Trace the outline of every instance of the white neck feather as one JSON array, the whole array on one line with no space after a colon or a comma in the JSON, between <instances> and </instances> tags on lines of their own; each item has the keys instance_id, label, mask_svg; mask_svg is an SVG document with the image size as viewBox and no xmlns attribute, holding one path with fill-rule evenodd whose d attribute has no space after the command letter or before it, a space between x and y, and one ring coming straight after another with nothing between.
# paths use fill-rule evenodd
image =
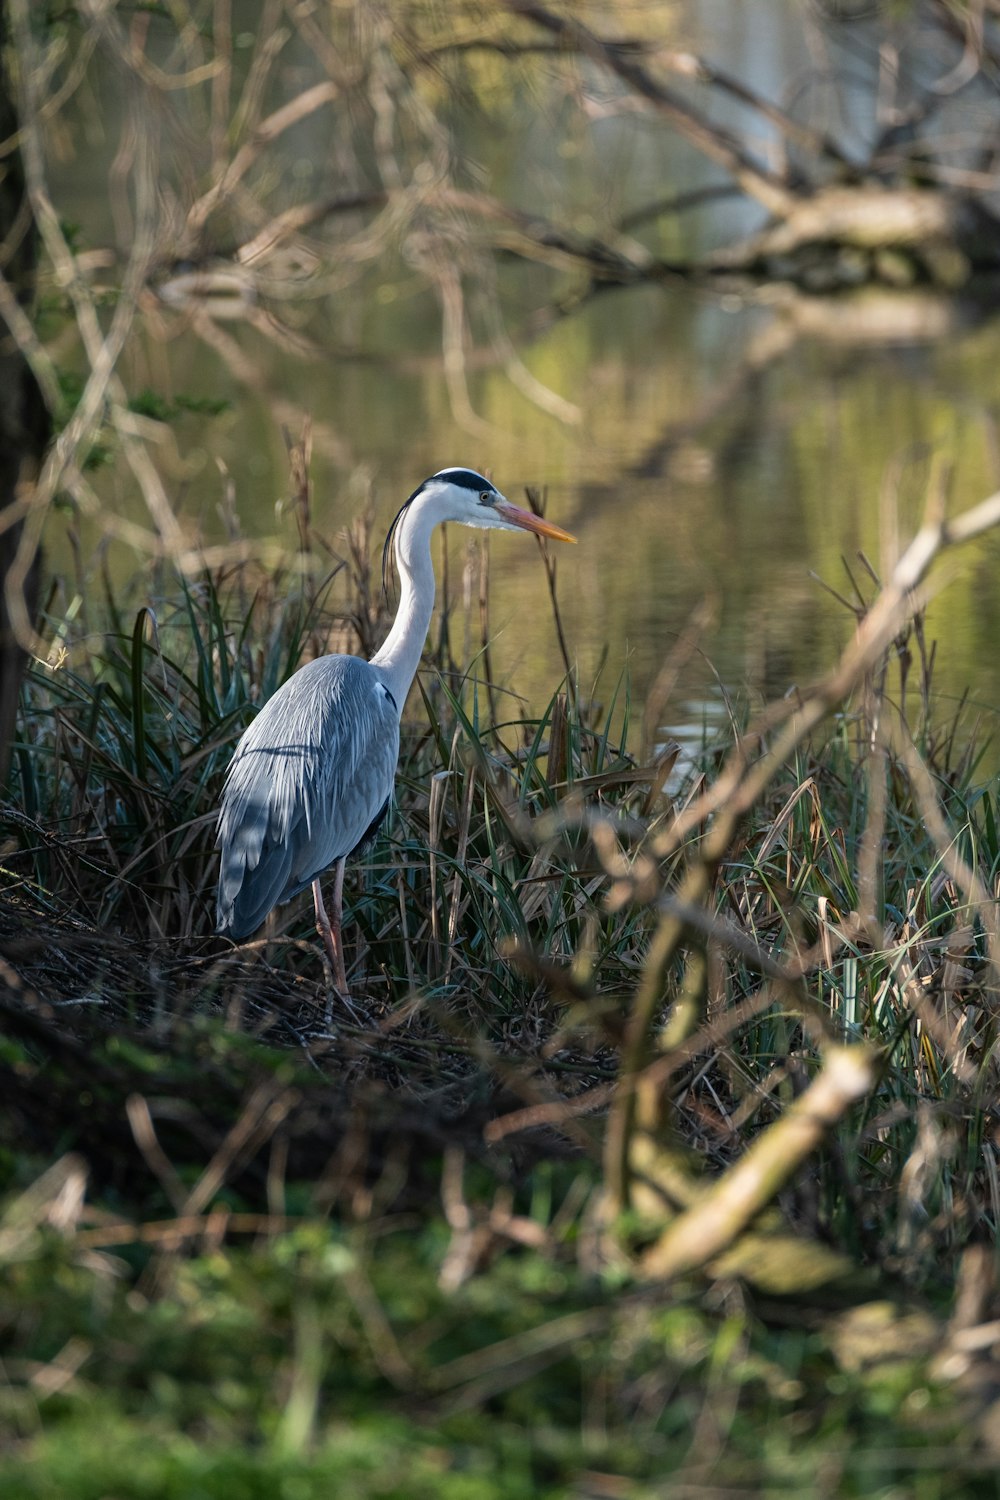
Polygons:
<instances>
[{"instance_id":1,"label":"white neck feather","mask_svg":"<svg viewBox=\"0 0 1000 1500\"><path fill-rule=\"evenodd\" d=\"M395 539L395 556L400 579L400 601L395 620L387 638L370 662L379 671L401 713L420 661L433 611L436 587L430 546L431 534L439 518L433 503L422 503L419 496L408 508L400 520Z\"/></svg>"}]
</instances>

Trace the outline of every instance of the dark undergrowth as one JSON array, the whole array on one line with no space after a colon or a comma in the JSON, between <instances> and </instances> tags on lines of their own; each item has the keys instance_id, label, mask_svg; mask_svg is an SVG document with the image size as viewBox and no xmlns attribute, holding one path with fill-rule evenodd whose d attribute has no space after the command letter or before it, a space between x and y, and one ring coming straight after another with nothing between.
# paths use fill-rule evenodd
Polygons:
<instances>
[{"instance_id":1,"label":"dark undergrowth","mask_svg":"<svg viewBox=\"0 0 1000 1500\"><path fill-rule=\"evenodd\" d=\"M439 629L410 707L390 829L347 882L349 1013L333 993L305 904L282 908L259 937L237 949L212 935L214 809L233 744L253 711L298 664L324 649L369 650L385 624L360 531L341 560L306 549L283 575L242 567L180 582L162 573L126 604L111 587L90 621L53 588L50 661L32 670L1 828L0 1006L3 1217L0 1221L0 1489L17 1497L418 1496L813 1494L996 1494L995 1242L998 1217L995 926L1000 814L966 727L934 719L929 652L907 716L894 708L885 661L858 679L836 715L789 744L716 848L712 832L789 722L772 710L686 764L669 745L644 752L624 682L599 711L567 676L539 718L488 682L486 639L469 671Z\"/></svg>"}]
</instances>

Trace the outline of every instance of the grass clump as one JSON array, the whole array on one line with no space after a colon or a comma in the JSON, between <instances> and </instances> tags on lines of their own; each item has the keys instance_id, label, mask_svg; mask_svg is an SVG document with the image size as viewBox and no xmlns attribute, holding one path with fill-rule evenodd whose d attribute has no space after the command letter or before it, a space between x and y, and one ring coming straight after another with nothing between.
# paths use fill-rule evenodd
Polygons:
<instances>
[{"instance_id":1,"label":"grass clump","mask_svg":"<svg viewBox=\"0 0 1000 1500\"><path fill-rule=\"evenodd\" d=\"M51 911L59 911L60 890L72 890L74 911L88 910L96 926L189 942L209 937L214 927L214 818L232 749L253 713L300 664L325 650L358 646L378 632L379 624L358 624L370 581L360 579L354 608L326 608L330 576L313 583L308 572L260 580L245 569L179 582L173 599L164 580L153 579L152 599L129 615L115 604L105 629L83 638L53 663L35 666L26 689L21 743L16 748L13 803L5 812L20 891ZM592 896L603 877L593 866L589 888L576 857L587 841L559 813L602 804L623 818L635 803L650 804L651 775L627 753L628 721L591 729L559 693L537 724L517 716L497 725L484 711L493 689L458 669L443 638L421 686L427 718L410 717L405 727L391 837L380 845L350 899L352 928L378 971L434 988L490 986L494 998L511 987L511 971L498 952L508 938L569 959L588 940L600 942ZM275 937L312 931L304 903L279 911L268 930ZM620 941L603 944L609 956L629 951ZM555 767L548 728L557 736Z\"/></svg>"}]
</instances>

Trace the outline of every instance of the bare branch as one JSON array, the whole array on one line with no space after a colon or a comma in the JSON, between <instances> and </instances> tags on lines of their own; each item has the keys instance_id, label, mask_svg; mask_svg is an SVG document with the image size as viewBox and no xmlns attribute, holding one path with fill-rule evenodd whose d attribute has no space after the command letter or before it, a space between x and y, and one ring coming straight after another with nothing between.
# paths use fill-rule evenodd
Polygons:
<instances>
[{"instance_id":1,"label":"bare branch","mask_svg":"<svg viewBox=\"0 0 1000 1500\"><path fill-rule=\"evenodd\" d=\"M784 218L795 201L795 195L782 180L753 159L733 134L713 124L692 105L653 79L631 52L606 41L576 20L560 16L530 0L504 0L505 7L513 14L529 19L558 37L564 45L611 70L671 123L706 156L727 170L746 191L772 213Z\"/></svg>"},{"instance_id":2,"label":"bare branch","mask_svg":"<svg viewBox=\"0 0 1000 1500\"><path fill-rule=\"evenodd\" d=\"M852 168L852 164L839 147L828 135L797 120L780 107L751 89L740 80L695 53L677 49L658 49L655 57L677 75L717 88L761 115L777 128L792 143L843 168Z\"/></svg>"},{"instance_id":3,"label":"bare branch","mask_svg":"<svg viewBox=\"0 0 1000 1500\"><path fill-rule=\"evenodd\" d=\"M275 111L258 126L253 136L223 168L215 184L192 205L187 218L188 237L194 242L211 214L257 161L265 149L281 134L337 97L339 92L335 84L328 80L315 85Z\"/></svg>"}]
</instances>

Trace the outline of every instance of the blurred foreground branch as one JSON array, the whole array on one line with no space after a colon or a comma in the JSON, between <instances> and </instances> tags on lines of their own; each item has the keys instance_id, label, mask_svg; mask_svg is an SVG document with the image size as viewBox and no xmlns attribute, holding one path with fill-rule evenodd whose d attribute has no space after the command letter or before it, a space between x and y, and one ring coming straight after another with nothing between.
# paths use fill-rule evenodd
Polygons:
<instances>
[{"instance_id":1,"label":"blurred foreground branch","mask_svg":"<svg viewBox=\"0 0 1000 1500\"><path fill-rule=\"evenodd\" d=\"M835 668L792 701L772 705L742 737L714 785L650 843L659 859L676 852L698 828L708 822L671 900L664 902L625 1027L621 1076L609 1120L604 1170L613 1208L627 1205L635 1173L668 1182L674 1175L672 1127L663 1104L663 1084L649 1065L656 1052L679 1047L705 1020L705 969L700 957L703 928L713 931L712 902L718 872L745 818L795 751L830 711L848 698L876 666L904 623L923 602L919 588L933 562L945 550L1000 525L999 492L951 520L935 513L941 495L934 494L924 525L900 557L885 587L864 616ZM796 1161L815 1144L824 1121L828 1123L869 1087L874 1076L870 1054L827 1050L827 1057L852 1059L849 1080L841 1062L819 1074L812 1103L770 1128L751 1156L727 1173L696 1221L666 1232L650 1262L658 1274L668 1274L709 1257L724 1240L726 1224L735 1232L767 1201L766 1184L779 1182L781 1160ZM984 922L994 967L998 962L995 914L988 891L948 850L951 839L918 758L910 751L907 762L941 854L963 886L971 912ZM671 1025L657 1047L652 1033L663 1002L667 967L692 933L695 945L687 966L690 982L681 1025ZM790 997L804 1022L816 1017L810 996L804 1008Z\"/></svg>"}]
</instances>

